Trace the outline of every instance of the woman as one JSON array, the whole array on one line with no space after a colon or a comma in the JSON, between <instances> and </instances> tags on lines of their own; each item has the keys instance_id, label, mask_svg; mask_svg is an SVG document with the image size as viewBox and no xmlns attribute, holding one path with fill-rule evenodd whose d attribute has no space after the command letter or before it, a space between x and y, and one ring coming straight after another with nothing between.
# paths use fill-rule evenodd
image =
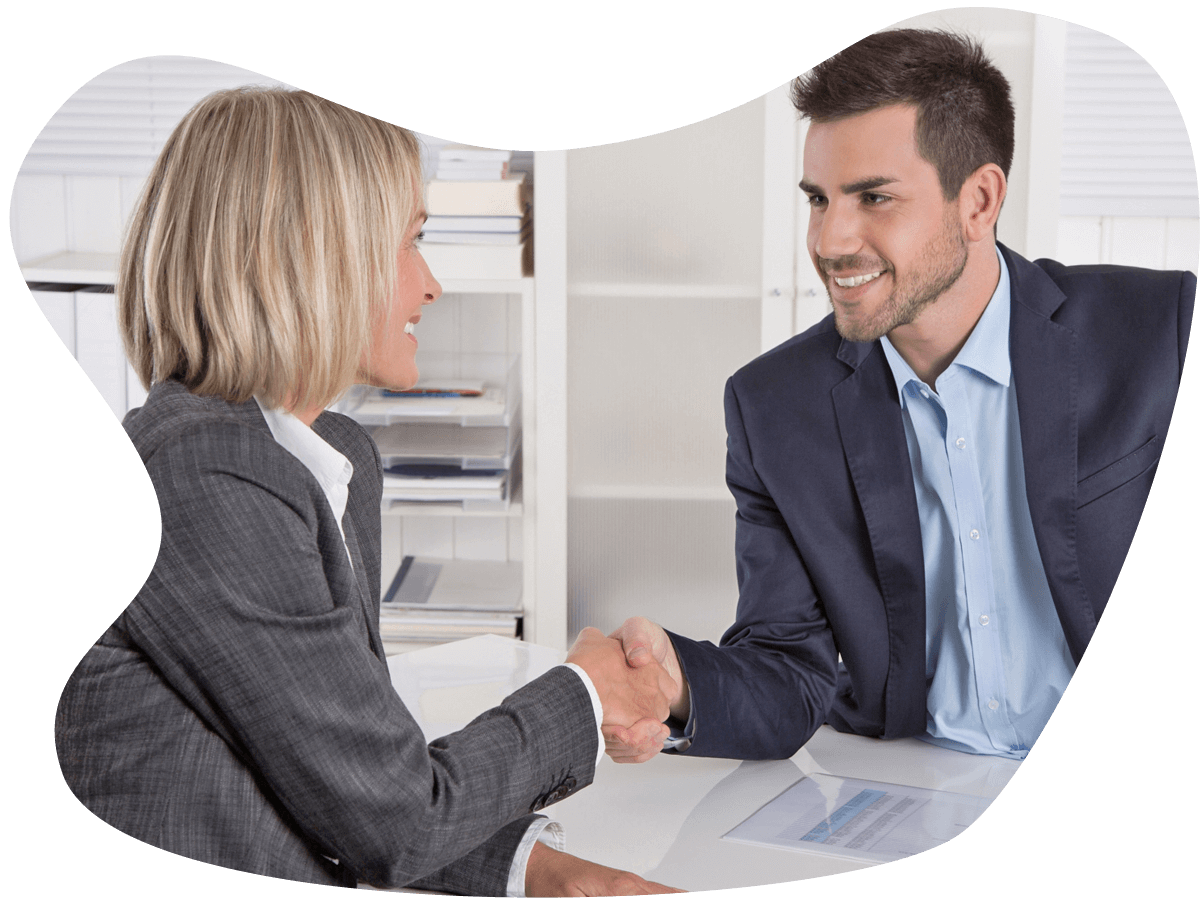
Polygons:
<instances>
[{"instance_id":1,"label":"woman","mask_svg":"<svg viewBox=\"0 0 1200 900\"><path fill-rule=\"evenodd\" d=\"M302 92L245 90L217 93L198 104L177 127L155 165L125 238L117 289L125 349L150 395L123 423L158 492L163 535L155 567L135 600L88 652L64 689L55 725L60 762L71 790L99 817L140 840L200 860L266 875L351 886L359 881L475 894L657 891L662 887L556 852L537 840L545 821L529 813L591 782L598 751L597 704L619 706L608 686L626 666L616 644L589 633L570 656L588 675L559 666L456 734L429 745L390 685L378 631L381 469L377 450L360 425L323 409L353 382L403 389L416 382L414 325L441 291L415 247L423 221L418 144L410 133ZM665 719L664 682L642 682L646 702Z\"/></svg>"}]
</instances>

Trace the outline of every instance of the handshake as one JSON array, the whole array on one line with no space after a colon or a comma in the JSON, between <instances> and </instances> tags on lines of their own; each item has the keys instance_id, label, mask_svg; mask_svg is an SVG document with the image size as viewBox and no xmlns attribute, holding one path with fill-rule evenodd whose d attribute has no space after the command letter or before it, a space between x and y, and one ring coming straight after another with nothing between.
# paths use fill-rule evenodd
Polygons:
<instances>
[{"instance_id":1,"label":"handshake","mask_svg":"<svg viewBox=\"0 0 1200 900\"><path fill-rule=\"evenodd\" d=\"M640 616L628 620L607 638L596 628L583 628L565 661L577 665L588 674L599 696L603 710L602 730L606 753L618 763L642 763L660 752L670 729L663 723L670 716L686 721L690 707L687 685L669 638L661 627Z\"/></svg>"}]
</instances>

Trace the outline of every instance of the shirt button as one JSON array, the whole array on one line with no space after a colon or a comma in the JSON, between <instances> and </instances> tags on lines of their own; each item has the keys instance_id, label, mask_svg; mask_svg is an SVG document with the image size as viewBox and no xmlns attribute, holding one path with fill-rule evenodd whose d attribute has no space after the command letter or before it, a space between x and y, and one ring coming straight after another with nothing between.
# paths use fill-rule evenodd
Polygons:
<instances>
[{"instance_id":1,"label":"shirt button","mask_svg":"<svg viewBox=\"0 0 1200 900\"><path fill-rule=\"evenodd\" d=\"M999 704L997 700L993 699L988 702L988 706L989 710L995 710L998 708Z\"/></svg>"},{"instance_id":2,"label":"shirt button","mask_svg":"<svg viewBox=\"0 0 1200 900\"><path fill-rule=\"evenodd\" d=\"M924 389L920 389L919 394L925 399L929 399L929 392Z\"/></svg>"},{"instance_id":3,"label":"shirt button","mask_svg":"<svg viewBox=\"0 0 1200 900\"><path fill-rule=\"evenodd\" d=\"M959 437L955 443L956 447L961 450L965 448L967 443L965 438Z\"/></svg>"},{"instance_id":4,"label":"shirt button","mask_svg":"<svg viewBox=\"0 0 1200 900\"><path fill-rule=\"evenodd\" d=\"M976 529L972 529L969 533L970 539L976 541L980 539L981 533Z\"/></svg>"},{"instance_id":5,"label":"shirt button","mask_svg":"<svg viewBox=\"0 0 1200 900\"><path fill-rule=\"evenodd\" d=\"M983 614L985 615L980 615L979 619L979 623L984 626L988 625L990 621L989 615Z\"/></svg>"}]
</instances>

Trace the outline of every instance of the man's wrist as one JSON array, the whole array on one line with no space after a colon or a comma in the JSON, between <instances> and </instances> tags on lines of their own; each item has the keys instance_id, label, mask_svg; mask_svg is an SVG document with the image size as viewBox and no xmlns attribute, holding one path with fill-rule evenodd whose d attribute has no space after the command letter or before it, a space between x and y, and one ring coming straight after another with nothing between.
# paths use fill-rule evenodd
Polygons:
<instances>
[{"instance_id":1,"label":"man's wrist","mask_svg":"<svg viewBox=\"0 0 1200 900\"><path fill-rule=\"evenodd\" d=\"M676 680L679 685L679 693L672 701L670 705L671 718L686 723L690 717L690 691L688 681L673 640L671 633L664 630L667 642L667 656L664 661L669 675Z\"/></svg>"},{"instance_id":2,"label":"man's wrist","mask_svg":"<svg viewBox=\"0 0 1200 900\"><path fill-rule=\"evenodd\" d=\"M672 718L680 722L686 722L690 717L691 708L690 703L690 693L686 677L680 668L679 672L680 686L680 692L678 697L671 705L670 710Z\"/></svg>"}]
</instances>

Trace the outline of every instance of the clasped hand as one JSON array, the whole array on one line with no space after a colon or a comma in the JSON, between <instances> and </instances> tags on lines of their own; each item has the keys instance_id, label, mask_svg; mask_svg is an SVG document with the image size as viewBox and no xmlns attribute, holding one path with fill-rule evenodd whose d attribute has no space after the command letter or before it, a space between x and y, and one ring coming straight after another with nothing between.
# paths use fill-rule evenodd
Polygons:
<instances>
[{"instance_id":1,"label":"clasped hand","mask_svg":"<svg viewBox=\"0 0 1200 900\"><path fill-rule=\"evenodd\" d=\"M598 629L588 627L582 630L567 656L567 662L577 664L588 674L599 696L603 710L603 725L626 726L645 719L661 723L669 716L671 699L678 691L678 687L660 664L635 667L628 665L622 645L618 640L605 637Z\"/></svg>"},{"instance_id":2,"label":"clasped hand","mask_svg":"<svg viewBox=\"0 0 1200 900\"><path fill-rule=\"evenodd\" d=\"M670 731L663 723L670 713L686 720L689 703L687 686L669 638L661 627L640 616L628 620L607 639L595 628L584 628L566 659L587 671L599 693L604 712L602 730L608 755L619 763L642 763L660 752Z\"/></svg>"}]
</instances>

